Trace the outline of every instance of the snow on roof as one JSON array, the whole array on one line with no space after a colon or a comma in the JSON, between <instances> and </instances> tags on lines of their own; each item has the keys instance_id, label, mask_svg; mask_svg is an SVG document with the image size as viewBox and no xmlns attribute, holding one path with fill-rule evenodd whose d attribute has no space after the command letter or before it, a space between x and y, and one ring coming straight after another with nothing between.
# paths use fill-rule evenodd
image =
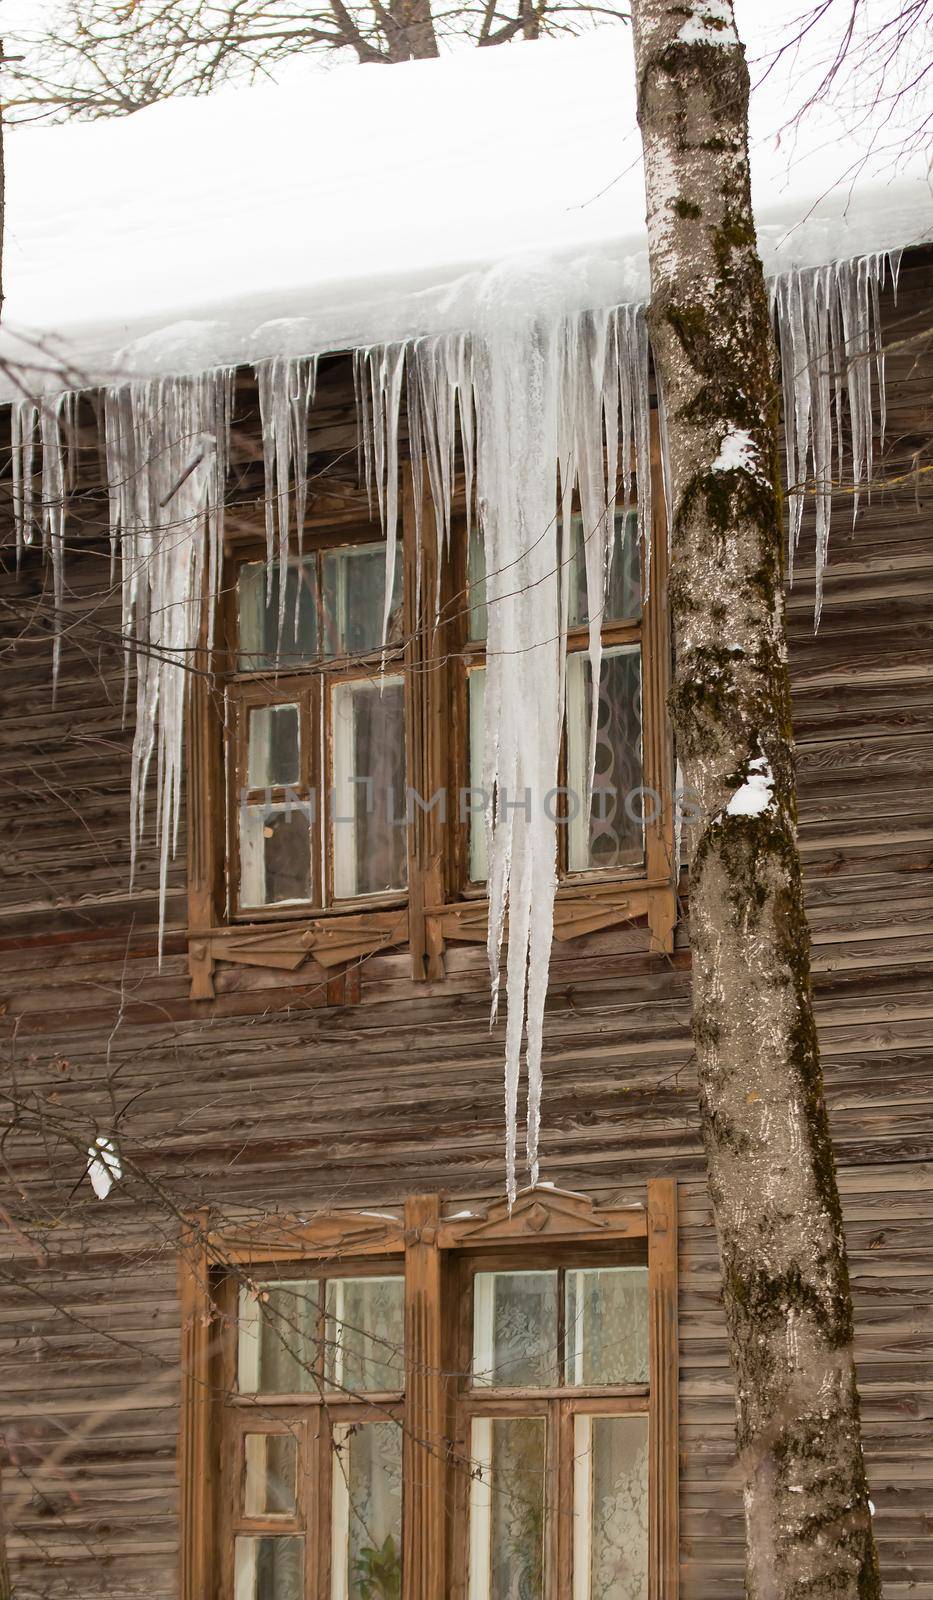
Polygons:
<instances>
[{"instance_id":1,"label":"snow on roof","mask_svg":"<svg viewBox=\"0 0 933 1600\"><path fill-rule=\"evenodd\" d=\"M185 372L277 354L305 354L469 327L486 269L507 260L533 293L559 293L569 310L645 299L648 289L643 187L630 32L619 27L572 39L456 53L441 60L384 67L348 65L288 82L163 103L122 120L12 130L8 136L5 355L25 360L19 329L69 361L68 386L84 386L117 373ZM928 173L919 154L892 181L879 156L858 167L859 152L827 111L808 121L805 137L775 139L798 88L789 59L753 97L753 181L761 247L768 273L933 238L933 204Z\"/></svg>"}]
</instances>

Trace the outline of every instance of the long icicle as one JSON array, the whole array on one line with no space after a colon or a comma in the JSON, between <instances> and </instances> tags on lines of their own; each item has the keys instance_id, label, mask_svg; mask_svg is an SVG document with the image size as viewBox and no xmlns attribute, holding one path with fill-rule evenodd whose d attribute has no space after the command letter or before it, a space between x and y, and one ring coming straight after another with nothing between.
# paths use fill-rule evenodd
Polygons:
<instances>
[{"instance_id":1,"label":"long icicle","mask_svg":"<svg viewBox=\"0 0 933 1600\"><path fill-rule=\"evenodd\" d=\"M600 682L601 626L613 549L621 417L623 505L632 503L632 454L647 460L649 448L648 341L641 307L549 320L535 318L496 284L469 342L462 335L419 340L410 348L407 375L407 410L413 451L424 459L442 545L449 543L458 441L469 498L475 471L487 585L486 728L483 787L488 798L489 914L488 951L495 1017L505 925L508 917L506 1064L507 1187L515 1196L517 1111L522 1045L527 1069L527 1161L532 1182L537 1180L543 1022L556 887L557 834L554 808L565 692L566 634L570 612L571 560L583 557L592 683ZM398 410L388 404L394 347L356 361L362 459L384 518L391 516L390 477ZM647 546L650 528L649 475L644 473L638 501L639 523ZM571 512L578 494L582 524L580 552L571 552ZM598 696L593 694L588 785L592 780ZM421 526L420 483L416 475L416 528Z\"/></svg>"}]
</instances>

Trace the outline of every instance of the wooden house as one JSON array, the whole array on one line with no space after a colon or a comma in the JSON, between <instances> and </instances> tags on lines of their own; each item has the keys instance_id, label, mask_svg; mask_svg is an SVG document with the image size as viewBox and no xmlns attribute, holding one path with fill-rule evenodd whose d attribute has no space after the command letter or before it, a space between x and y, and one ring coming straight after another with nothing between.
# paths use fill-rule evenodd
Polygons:
<instances>
[{"instance_id":1,"label":"wooden house","mask_svg":"<svg viewBox=\"0 0 933 1600\"><path fill-rule=\"evenodd\" d=\"M184 827L161 896L155 760L132 881L129 844L134 724L125 702L125 615L111 566L114 478L101 447L99 387L61 410L67 524L15 552L14 519L32 471L10 472L16 399L3 428L3 873L0 1002L7 1051L0 1234L3 1253L3 1480L8 1555L19 1600L389 1600L739 1600L745 1557L732 1390L698 1123L689 1021L689 834L675 843L674 771L666 710L665 514L657 412L634 460L636 499L653 479L650 586L641 542L620 543L603 629L601 760L626 765L625 788L657 791L659 805L562 819L546 1009L540 1179L507 1205L503 1174L503 1017L490 1029L485 832L468 792L480 786L485 574L470 535L462 452L456 456L448 557L425 479L430 463L402 406L398 572L383 643L384 523L360 482L354 360L343 345L320 356L308 416L302 554L292 520L269 582L265 512L283 488L263 442L261 371L234 361L220 572L205 572L186 712ZM855 522L849 494L836 492L820 625L814 630L815 527L809 498L788 607L801 829L821 1050L847 1228L866 1456L887 1600L933 1600L933 1031L931 527L929 503L931 246L915 245L878 301L886 351L886 442ZM570 602L563 787L585 767L588 632L585 585ZM360 800L364 781L449 804L384 812Z\"/></svg>"}]
</instances>

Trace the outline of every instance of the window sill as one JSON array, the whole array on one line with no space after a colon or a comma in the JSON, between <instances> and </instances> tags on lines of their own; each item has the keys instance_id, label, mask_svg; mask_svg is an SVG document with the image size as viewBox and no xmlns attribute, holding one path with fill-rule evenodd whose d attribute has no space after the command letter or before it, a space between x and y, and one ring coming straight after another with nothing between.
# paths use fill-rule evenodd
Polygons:
<instances>
[{"instance_id":1,"label":"window sill","mask_svg":"<svg viewBox=\"0 0 933 1600\"><path fill-rule=\"evenodd\" d=\"M214 998L213 970L216 962L273 969L286 972L296 971L311 958L326 970L337 968L383 949L408 943L409 918L407 905L394 909L353 913L337 912L309 919L216 927L192 935L189 940L189 969L192 981L192 999Z\"/></svg>"},{"instance_id":2,"label":"window sill","mask_svg":"<svg viewBox=\"0 0 933 1600\"><path fill-rule=\"evenodd\" d=\"M676 895L670 879L624 878L607 881L602 877L590 882L579 880L561 884L557 891L554 910L554 940L565 942L647 916L651 933L652 953L671 953L673 946L673 934L676 921ZM425 915L441 939L461 942L486 943L488 923L488 899L471 898L425 909Z\"/></svg>"},{"instance_id":3,"label":"window sill","mask_svg":"<svg viewBox=\"0 0 933 1600\"><path fill-rule=\"evenodd\" d=\"M376 953L411 944L412 920L407 903L383 908L334 908L325 914L234 923L189 932L189 966L192 1000L214 999L214 970L217 962L294 973L311 959L329 974ZM676 893L669 879L640 878L563 883L557 890L554 914L554 939L563 944L634 920L647 919L652 954L671 954L676 920ZM423 908L422 914L427 945L441 960L430 976L443 976L442 953L445 942L486 944L488 925L488 900L473 898ZM418 971L413 952L413 978L429 975Z\"/></svg>"},{"instance_id":4,"label":"window sill","mask_svg":"<svg viewBox=\"0 0 933 1600\"><path fill-rule=\"evenodd\" d=\"M229 924L231 928L289 926L307 927L311 923L329 922L337 918L355 917L386 911L405 910L408 902L407 890L403 888L336 901L326 907L298 901L277 903L267 906L249 906L233 913Z\"/></svg>"}]
</instances>

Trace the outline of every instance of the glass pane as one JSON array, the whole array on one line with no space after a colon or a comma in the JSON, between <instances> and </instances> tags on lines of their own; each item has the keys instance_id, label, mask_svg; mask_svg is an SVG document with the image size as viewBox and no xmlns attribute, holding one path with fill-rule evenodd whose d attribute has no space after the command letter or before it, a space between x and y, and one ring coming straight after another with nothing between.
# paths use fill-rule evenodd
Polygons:
<instances>
[{"instance_id":1,"label":"glass pane","mask_svg":"<svg viewBox=\"0 0 933 1600\"><path fill-rule=\"evenodd\" d=\"M304 1537L290 1536L238 1536L235 1541L235 1600L304 1600Z\"/></svg>"},{"instance_id":2,"label":"glass pane","mask_svg":"<svg viewBox=\"0 0 933 1600\"><path fill-rule=\"evenodd\" d=\"M239 1298L238 1333L238 1390L243 1393L301 1393L315 1390L319 1348L317 1334L321 1286L316 1280L280 1282L260 1286L258 1295L241 1287Z\"/></svg>"},{"instance_id":3,"label":"glass pane","mask_svg":"<svg viewBox=\"0 0 933 1600\"><path fill-rule=\"evenodd\" d=\"M326 1371L328 1384L349 1393L398 1391L404 1388L404 1277L394 1276L328 1280L326 1287Z\"/></svg>"},{"instance_id":4,"label":"glass pane","mask_svg":"<svg viewBox=\"0 0 933 1600\"><path fill-rule=\"evenodd\" d=\"M399 676L338 683L333 690L334 819L333 824L334 888L337 899L403 888L407 880L407 846L405 817L405 746L403 681Z\"/></svg>"},{"instance_id":5,"label":"glass pane","mask_svg":"<svg viewBox=\"0 0 933 1600\"><path fill-rule=\"evenodd\" d=\"M274 564L271 577L271 592L267 595L267 567L264 562L246 563L240 567L238 577L238 672L298 665L318 653L315 593L315 563L312 557L299 562L291 561L287 569L284 619L279 630L280 565Z\"/></svg>"},{"instance_id":6,"label":"glass pane","mask_svg":"<svg viewBox=\"0 0 933 1600\"><path fill-rule=\"evenodd\" d=\"M485 882L488 875L486 824L481 792L484 759L486 669L473 670L468 677L469 719L469 785L475 792L470 796L469 827L469 874L471 882Z\"/></svg>"},{"instance_id":7,"label":"glass pane","mask_svg":"<svg viewBox=\"0 0 933 1600\"><path fill-rule=\"evenodd\" d=\"M339 1425L334 1432L332 1600L398 1600L401 1594L402 1442L401 1427L393 1421L369 1424Z\"/></svg>"},{"instance_id":8,"label":"glass pane","mask_svg":"<svg viewBox=\"0 0 933 1600\"><path fill-rule=\"evenodd\" d=\"M327 656L363 655L382 647L386 573L386 545L380 543L328 551L323 557L323 650ZM403 636L402 593L402 546L397 544L392 602L386 643L390 645L400 643Z\"/></svg>"},{"instance_id":9,"label":"glass pane","mask_svg":"<svg viewBox=\"0 0 933 1600\"><path fill-rule=\"evenodd\" d=\"M297 1441L292 1434L247 1433L244 1440L245 1451L244 1512L247 1517L270 1515L293 1515L296 1508Z\"/></svg>"},{"instance_id":10,"label":"glass pane","mask_svg":"<svg viewBox=\"0 0 933 1600\"><path fill-rule=\"evenodd\" d=\"M472 640L486 639L488 630L488 615L486 597L485 553L482 535L475 526L471 530L468 548L468 637Z\"/></svg>"},{"instance_id":11,"label":"glass pane","mask_svg":"<svg viewBox=\"0 0 933 1600\"><path fill-rule=\"evenodd\" d=\"M299 753L299 710L297 704L284 704L252 708L249 712L248 757L248 785L251 790L297 784L300 776Z\"/></svg>"},{"instance_id":12,"label":"glass pane","mask_svg":"<svg viewBox=\"0 0 933 1600\"><path fill-rule=\"evenodd\" d=\"M644 818L651 820L659 800L643 792L641 674L641 654L639 646L627 646L604 651L600 669L594 779L589 818L584 815L588 765L591 707L591 676L588 658L583 652L569 656L567 675L567 720L568 786L578 803L571 802L568 859L570 871L640 865L644 858Z\"/></svg>"},{"instance_id":13,"label":"glass pane","mask_svg":"<svg viewBox=\"0 0 933 1600\"><path fill-rule=\"evenodd\" d=\"M259 906L290 902L308 902L311 897L311 861L310 806L295 801L278 805L240 805L240 858L241 880L240 901L243 906Z\"/></svg>"},{"instance_id":14,"label":"glass pane","mask_svg":"<svg viewBox=\"0 0 933 1600\"><path fill-rule=\"evenodd\" d=\"M473 1420L471 1453L474 1475L471 1485L470 1526L470 1600L541 1600L544 1590L546 1424L544 1418L492 1419Z\"/></svg>"},{"instance_id":15,"label":"glass pane","mask_svg":"<svg viewBox=\"0 0 933 1600\"><path fill-rule=\"evenodd\" d=\"M573 1600L648 1600L648 1424L646 1416L615 1417L578 1415L575 1419L574 1452L574 1567Z\"/></svg>"},{"instance_id":16,"label":"glass pane","mask_svg":"<svg viewBox=\"0 0 933 1600\"><path fill-rule=\"evenodd\" d=\"M631 510L626 518L621 511L616 513L610 572L603 622L636 619L641 615L641 557L637 525L637 513ZM589 620L587 600L584 537L582 516L574 516L571 527L571 564L569 626L579 625Z\"/></svg>"},{"instance_id":17,"label":"glass pane","mask_svg":"<svg viewBox=\"0 0 933 1600\"><path fill-rule=\"evenodd\" d=\"M648 1383L648 1272L646 1266L567 1270L565 1277L566 1383L572 1385L607 1385Z\"/></svg>"},{"instance_id":18,"label":"glass pane","mask_svg":"<svg viewBox=\"0 0 933 1600\"><path fill-rule=\"evenodd\" d=\"M558 1316L558 1275L556 1271L477 1273L474 1282L473 1384L483 1386L494 1385L521 1388L554 1386L560 1381L557 1354Z\"/></svg>"}]
</instances>

